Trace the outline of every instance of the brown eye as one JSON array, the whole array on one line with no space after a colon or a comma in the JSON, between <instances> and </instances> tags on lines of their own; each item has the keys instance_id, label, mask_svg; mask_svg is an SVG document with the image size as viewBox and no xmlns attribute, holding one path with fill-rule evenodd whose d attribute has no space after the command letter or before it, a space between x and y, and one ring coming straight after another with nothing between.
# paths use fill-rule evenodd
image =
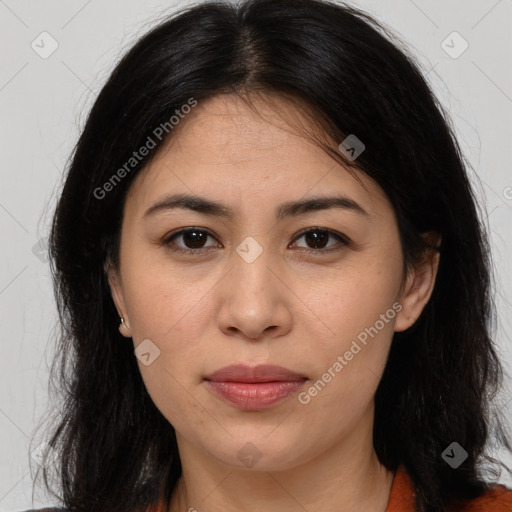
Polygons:
<instances>
[{"instance_id":1,"label":"brown eye","mask_svg":"<svg viewBox=\"0 0 512 512\"><path fill-rule=\"evenodd\" d=\"M184 243L188 248L202 248L207 240L208 236L205 232L196 230L191 230L185 232L181 235Z\"/></svg>"},{"instance_id":2,"label":"brown eye","mask_svg":"<svg viewBox=\"0 0 512 512\"><path fill-rule=\"evenodd\" d=\"M301 246L307 249L314 250L320 250L328 247L332 247L338 244L345 246L349 245L349 240L341 234L325 228L319 228L315 227L304 231L295 239L298 240L303 237L307 247ZM333 239L336 243L328 245L329 241Z\"/></svg>"},{"instance_id":3,"label":"brown eye","mask_svg":"<svg viewBox=\"0 0 512 512\"><path fill-rule=\"evenodd\" d=\"M163 244L168 246L172 250L190 252L200 251L201 249L205 249L216 246L215 244L209 246L205 245L209 237L210 238L215 239L208 231L198 228L189 228L177 232L166 238L163 242ZM181 240L181 243L176 243L176 240Z\"/></svg>"},{"instance_id":4,"label":"brown eye","mask_svg":"<svg viewBox=\"0 0 512 512\"><path fill-rule=\"evenodd\" d=\"M200 228L192 227L171 234L162 241L162 245L167 246L171 251L190 253L200 253L205 250L217 247L221 248L222 246L209 231ZM350 245L350 240L340 233L324 228L314 227L302 231L294 240L304 239L305 245L298 245L296 241L293 245L299 248L314 252L320 253L340 249L346 246ZM213 244L207 245L208 239L212 239Z\"/></svg>"}]
</instances>

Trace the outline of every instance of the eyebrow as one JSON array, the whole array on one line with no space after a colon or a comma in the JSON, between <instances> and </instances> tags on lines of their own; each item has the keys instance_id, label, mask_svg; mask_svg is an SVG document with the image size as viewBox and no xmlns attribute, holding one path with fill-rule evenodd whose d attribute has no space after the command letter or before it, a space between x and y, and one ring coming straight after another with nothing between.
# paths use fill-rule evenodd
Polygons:
<instances>
[{"instance_id":1,"label":"eyebrow","mask_svg":"<svg viewBox=\"0 0 512 512\"><path fill-rule=\"evenodd\" d=\"M178 208L191 210L209 216L215 216L230 219L234 218L234 211L221 203L217 202L198 196L186 194L176 194L167 197L159 201L146 210L143 217L146 218L160 212L166 211ZM349 210L364 216L370 217L369 213L355 201L347 197L341 196L330 196L326 197L315 197L302 200L283 203L276 208L275 214L278 221L288 217L301 215L314 211L338 208Z\"/></svg>"}]
</instances>

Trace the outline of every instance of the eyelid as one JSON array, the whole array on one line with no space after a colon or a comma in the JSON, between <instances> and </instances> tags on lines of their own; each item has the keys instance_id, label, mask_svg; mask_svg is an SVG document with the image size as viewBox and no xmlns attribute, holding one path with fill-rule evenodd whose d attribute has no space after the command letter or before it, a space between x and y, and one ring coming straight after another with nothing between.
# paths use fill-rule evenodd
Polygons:
<instances>
[{"instance_id":1,"label":"eyelid","mask_svg":"<svg viewBox=\"0 0 512 512\"><path fill-rule=\"evenodd\" d=\"M200 254L213 248L215 246L208 246L195 249L191 249L179 246L175 247L171 247L171 240L192 231L198 231L204 233L209 237L214 238L220 244L216 236L208 229L195 226L189 226L167 234L162 240L159 245L164 246L175 252ZM313 226L303 229L296 234L291 242L292 244L309 232L320 231L325 233L337 239L341 243L342 247L350 246L352 243L348 237L342 233L331 229L319 226ZM321 248L317 249L304 247L299 247L298 250L310 253L319 254L333 252L340 249L335 246L328 248Z\"/></svg>"}]
</instances>

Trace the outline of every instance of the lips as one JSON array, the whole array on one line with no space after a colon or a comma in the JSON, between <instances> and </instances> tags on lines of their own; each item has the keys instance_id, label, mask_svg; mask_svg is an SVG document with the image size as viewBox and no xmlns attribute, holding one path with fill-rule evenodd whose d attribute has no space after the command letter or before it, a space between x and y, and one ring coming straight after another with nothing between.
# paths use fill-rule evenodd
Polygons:
<instances>
[{"instance_id":1,"label":"lips","mask_svg":"<svg viewBox=\"0 0 512 512\"><path fill-rule=\"evenodd\" d=\"M240 364L227 366L218 370L206 377L206 380L216 382L235 382L254 383L277 382L281 382L300 381L305 379L306 377L282 367L273 365L261 365L253 367Z\"/></svg>"},{"instance_id":2,"label":"lips","mask_svg":"<svg viewBox=\"0 0 512 512\"><path fill-rule=\"evenodd\" d=\"M223 368L211 374L205 378L205 383L211 392L228 404L240 409L257 410L270 407L281 402L303 386L307 378L297 373L282 367L271 365L262 365L254 367L243 365L232 365Z\"/></svg>"}]
</instances>

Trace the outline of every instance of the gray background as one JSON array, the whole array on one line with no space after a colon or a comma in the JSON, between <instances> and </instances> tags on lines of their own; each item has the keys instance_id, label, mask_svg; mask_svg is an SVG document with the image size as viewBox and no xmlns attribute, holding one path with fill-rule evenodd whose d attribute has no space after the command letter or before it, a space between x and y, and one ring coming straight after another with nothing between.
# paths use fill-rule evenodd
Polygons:
<instances>
[{"instance_id":1,"label":"gray background","mask_svg":"<svg viewBox=\"0 0 512 512\"><path fill-rule=\"evenodd\" d=\"M37 489L32 503L32 480L37 464L37 448L43 432L35 430L48 407L48 366L53 356L54 331L57 319L45 253L38 246L47 235L51 215L66 163L89 109L117 59L132 42L154 24L158 17L190 2L77 0L58 1L0 0L1 64L0 68L1 152L0 227L1 231L0 300L2 332L0 366L0 512L18 510L52 503L41 491ZM512 222L511 122L512 114L512 0L449 1L445 0L363 0L350 2L366 9L401 35L421 64L438 97L450 113L465 156L474 169L470 174L483 205L491 233L497 280L495 297L498 307L497 342L508 373L512 373L512 345L510 341L512 284ZM510 392L503 392L498 401L510 417L512 405ZM498 451L497 456L510 465L512 460ZM512 487L511 479L502 477L501 482ZM53 44L59 47L48 56Z\"/></svg>"}]
</instances>

